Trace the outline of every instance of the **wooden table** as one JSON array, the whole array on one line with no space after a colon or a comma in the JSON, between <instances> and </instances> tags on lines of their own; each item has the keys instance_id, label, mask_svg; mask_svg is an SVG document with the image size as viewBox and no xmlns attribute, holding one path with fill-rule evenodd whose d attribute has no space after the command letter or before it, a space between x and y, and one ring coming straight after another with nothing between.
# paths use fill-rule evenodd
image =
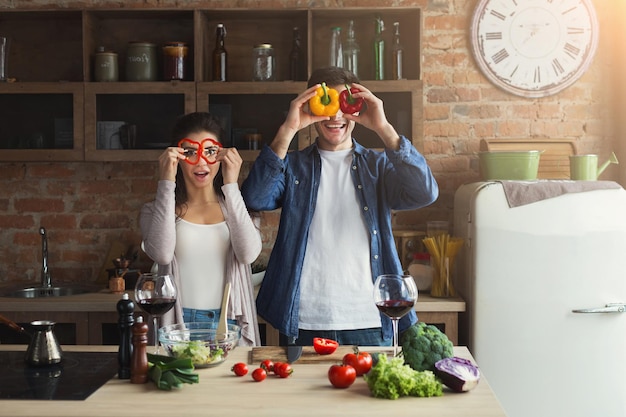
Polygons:
<instances>
[{"instance_id":1,"label":"wooden table","mask_svg":"<svg viewBox=\"0 0 626 417\"><path fill-rule=\"evenodd\" d=\"M395 400L378 399L372 397L364 380L359 379L348 389L334 389L327 380L328 364L293 364L294 372L289 379L271 378L256 384L249 375L239 378L234 376L230 370L233 363L249 360L250 348L238 347L221 367L196 370L200 376L200 384L186 385L181 389L169 392L157 390L153 383L134 385L127 380L112 379L84 401L0 400L0 416L23 417L97 417L144 416L148 417L197 416L259 417L266 416L278 417L282 416L317 417L321 415L338 416L381 417L385 416L438 417L506 417L484 376L475 389L466 393L455 393L445 388L443 397L421 398L406 397ZM62 346L65 351L116 351L114 346ZM473 360L466 347L455 347L455 355ZM26 349L23 345L0 345L0 350Z\"/></svg>"}]
</instances>

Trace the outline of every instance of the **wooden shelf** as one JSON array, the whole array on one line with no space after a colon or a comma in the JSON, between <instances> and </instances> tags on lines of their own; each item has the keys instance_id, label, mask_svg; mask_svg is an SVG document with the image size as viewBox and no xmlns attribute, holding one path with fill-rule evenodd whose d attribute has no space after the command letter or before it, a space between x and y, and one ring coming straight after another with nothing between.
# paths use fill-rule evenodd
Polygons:
<instances>
[{"instance_id":1,"label":"wooden shelf","mask_svg":"<svg viewBox=\"0 0 626 417\"><path fill-rule=\"evenodd\" d=\"M385 101L387 117L400 133L410 137L417 148L423 151L423 89L421 74L422 13L418 7L374 8L204 9L183 7L175 9L121 9L75 8L37 11L14 9L0 9L3 32L10 40L8 76L16 78L16 82L0 84L0 105L15 110L0 117L0 161L154 161L169 142L169 133L176 118L183 113L214 110L229 118L222 124L230 129L230 137L224 139L242 151L245 160L254 160L258 152L248 151L241 139L245 132L257 130L269 142L284 119L290 103L306 87L306 81L287 81L293 28L299 26L307 76L315 68L327 65L327 49L332 26L347 27L350 20L354 21L358 42L361 48L359 75L365 84ZM188 81L125 82L125 52L129 42L139 40L162 45L169 41L181 41L190 44ZM374 20L379 15L388 29L384 33L387 44L387 68L391 68L392 22L399 21L405 51L404 80L373 81L373 54L370 47L374 34ZM98 123L104 121L124 122L138 126L135 149L104 149L98 145ZM251 82L251 50L258 43L271 43L274 47L277 65L275 82ZM213 82L210 77L211 53L215 45L215 26L222 22L227 29L228 82ZM93 60L95 51L101 46L118 53L119 82L101 83L93 81ZM380 140L361 126L356 126L355 135L365 147L381 148ZM306 146L312 141L311 129L304 129L294 144L294 148ZM65 125L64 135L73 135L67 147L54 123ZM44 147L38 150L39 142L29 137L43 136ZM160 52L157 67L162 68Z\"/></svg>"}]
</instances>

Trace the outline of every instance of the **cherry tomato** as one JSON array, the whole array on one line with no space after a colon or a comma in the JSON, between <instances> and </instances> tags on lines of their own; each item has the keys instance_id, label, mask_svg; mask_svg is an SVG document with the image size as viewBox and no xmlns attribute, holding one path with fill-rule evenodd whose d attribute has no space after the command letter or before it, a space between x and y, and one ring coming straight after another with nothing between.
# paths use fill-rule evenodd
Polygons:
<instances>
[{"instance_id":1,"label":"cherry tomato","mask_svg":"<svg viewBox=\"0 0 626 417\"><path fill-rule=\"evenodd\" d=\"M273 364L272 370L275 375L278 375L277 372L283 365L285 363L276 361Z\"/></svg>"},{"instance_id":2,"label":"cherry tomato","mask_svg":"<svg viewBox=\"0 0 626 417\"><path fill-rule=\"evenodd\" d=\"M279 365L274 367L274 373L281 378L287 378L293 373L293 369L289 363L279 363Z\"/></svg>"},{"instance_id":3,"label":"cherry tomato","mask_svg":"<svg viewBox=\"0 0 626 417\"><path fill-rule=\"evenodd\" d=\"M357 377L367 373L372 368L373 364L373 360L372 356L368 353L359 351L358 348L355 348L354 353L349 353L344 356L342 361L344 365L349 365L353 367L356 371Z\"/></svg>"},{"instance_id":4,"label":"cherry tomato","mask_svg":"<svg viewBox=\"0 0 626 417\"><path fill-rule=\"evenodd\" d=\"M248 372L248 368L246 364L241 362L234 364L232 368L231 367L231 371L235 373L236 376L243 376L247 374Z\"/></svg>"},{"instance_id":5,"label":"cherry tomato","mask_svg":"<svg viewBox=\"0 0 626 417\"><path fill-rule=\"evenodd\" d=\"M339 345L337 341L331 339L327 339L316 337L313 340L313 345L315 352L319 354L324 355L332 354L336 350Z\"/></svg>"},{"instance_id":6,"label":"cherry tomato","mask_svg":"<svg viewBox=\"0 0 626 417\"><path fill-rule=\"evenodd\" d=\"M267 359L263 361L262 361L260 365L261 368L265 369L267 373L273 372L274 370L274 362L271 360Z\"/></svg>"},{"instance_id":7,"label":"cherry tomato","mask_svg":"<svg viewBox=\"0 0 626 417\"><path fill-rule=\"evenodd\" d=\"M339 388L346 388L353 384L356 378L356 370L352 366L348 365L338 364L334 364L329 368L328 375L329 380L334 387Z\"/></svg>"},{"instance_id":8,"label":"cherry tomato","mask_svg":"<svg viewBox=\"0 0 626 417\"><path fill-rule=\"evenodd\" d=\"M252 373L252 377L256 382L260 382L266 379L267 375L265 369L261 368L256 368Z\"/></svg>"}]
</instances>

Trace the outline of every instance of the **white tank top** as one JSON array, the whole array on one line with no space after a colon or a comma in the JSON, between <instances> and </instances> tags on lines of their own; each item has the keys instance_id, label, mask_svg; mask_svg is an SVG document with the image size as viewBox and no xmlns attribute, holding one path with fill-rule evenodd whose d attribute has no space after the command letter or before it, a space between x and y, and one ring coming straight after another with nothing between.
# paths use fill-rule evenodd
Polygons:
<instances>
[{"instance_id":1,"label":"white tank top","mask_svg":"<svg viewBox=\"0 0 626 417\"><path fill-rule=\"evenodd\" d=\"M182 304L183 308L204 309L220 309L225 279L225 273L226 257L230 242L229 230L225 222L207 225L191 223L182 219L177 222L176 229L176 245L175 254L177 259L182 287L179 291L181 295Z\"/></svg>"},{"instance_id":2,"label":"white tank top","mask_svg":"<svg viewBox=\"0 0 626 417\"><path fill-rule=\"evenodd\" d=\"M355 188L350 172L352 163L352 149L344 151L320 151L322 162L322 168L317 200L308 238L301 280L299 319L299 328L306 330L343 330L381 327L380 315L373 301L373 287L370 260L369 236Z\"/></svg>"}]
</instances>

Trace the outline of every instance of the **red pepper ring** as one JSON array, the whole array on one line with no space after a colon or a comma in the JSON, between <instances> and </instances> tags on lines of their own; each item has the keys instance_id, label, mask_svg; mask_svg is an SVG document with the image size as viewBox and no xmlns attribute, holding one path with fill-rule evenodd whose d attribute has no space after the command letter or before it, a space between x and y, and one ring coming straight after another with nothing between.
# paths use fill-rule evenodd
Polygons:
<instances>
[{"instance_id":1,"label":"red pepper ring","mask_svg":"<svg viewBox=\"0 0 626 417\"><path fill-rule=\"evenodd\" d=\"M184 161L191 165L195 165L199 163L201 158L208 164L215 164L218 160L208 160L206 152L214 152L216 155L217 151L211 148L223 148L222 144L210 138L204 139L200 142L195 141L185 137L178 142L178 147L184 148L186 158ZM209 142L212 146L210 145L205 148L205 143ZM192 145L197 145L196 149L189 147ZM197 157L194 162L191 158L195 156ZM201 153L198 153L199 149ZM211 153L209 156L214 154Z\"/></svg>"},{"instance_id":2,"label":"red pepper ring","mask_svg":"<svg viewBox=\"0 0 626 417\"><path fill-rule=\"evenodd\" d=\"M356 98L352 95L361 91L356 88L350 88L346 83L346 89L342 91L339 96L340 110L345 114L353 114L361 111L364 103L364 98Z\"/></svg>"}]
</instances>

